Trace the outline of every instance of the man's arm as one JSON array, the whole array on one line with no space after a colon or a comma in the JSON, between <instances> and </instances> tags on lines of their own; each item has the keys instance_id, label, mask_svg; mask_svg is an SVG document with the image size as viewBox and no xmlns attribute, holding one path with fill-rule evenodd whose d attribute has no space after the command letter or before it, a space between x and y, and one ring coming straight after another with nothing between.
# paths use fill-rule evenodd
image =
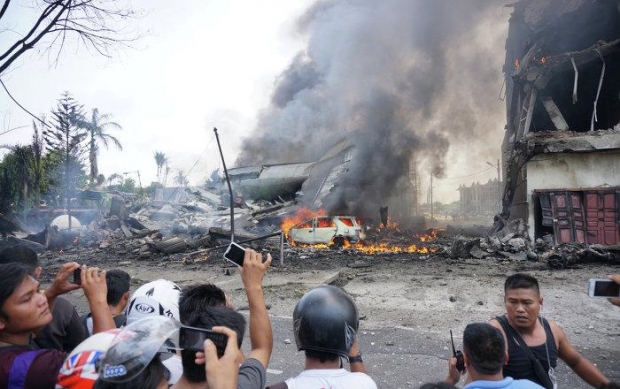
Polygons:
<instances>
[{"instance_id":1,"label":"man's arm","mask_svg":"<svg viewBox=\"0 0 620 389\"><path fill-rule=\"evenodd\" d=\"M88 301L93 320L93 334L116 328L114 321L107 303L107 295L106 270L100 272L97 267L88 268L83 265L81 277L82 285L85 295Z\"/></svg>"},{"instance_id":2,"label":"man's arm","mask_svg":"<svg viewBox=\"0 0 620 389\"><path fill-rule=\"evenodd\" d=\"M357 360L359 361L350 361L350 370L351 372L355 372L366 373L365 365L364 364L362 360ZM349 357L349 361L353 356L353 358L357 357L361 357L361 354L358 347L357 337L356 337L348 355Z\"/></svg>"},{"instance_id":3,"label":"man's arm","mask_svg":"<svg viewBox=\"0 0 620 389\"><path fill-rule=\"evenodd\" d=\"M267 259L263 264L262 259L262 255L251 249L246 249L243 266L239 268L248 299L250 315L250 329L251 351L248 358L253 358L259 360L266 370L270 358L273 346L273 337L271 325L265 303L262 287L262 281L267 270L270 266L272 259L270 254L267 254Z\"/></svg>"},{"instance_id":4,"label":"man's arm","mask_svg":"<svg viewBox=\"0 0 620 389\"><path fill-rule=\"evenodd\" d=\"M549 321L552 331L558 342L558 355L577 375L590 385L594 387L598 387L609 382L609 381L598 368L594 366L591 362L577 351L568 340L566 335L562 328L557 324L555 322Z\"/></svg>"},{"instance_id":5,"label":"man's arm","mask_svg":"<svg viewBox=\"0 0 620 389\"><path fill-rule=\"evenodd\" d=\"M615 274L613 275L609 275L608 278L609 278L617 284L620 285L620 274ZM620 307L620 297L616 297L614 298L610 298L609 300L612 304Z\"/></svg>"},{"instance_id":6,"label":"man's arm","mask_svg":"<svg viewBox=\"0 0 620 389\"><path fill-rule=\"evenodd\" d=\"M51 286L44 292L47 299L50 311L52 311L57 297L61 295L80 288L80 286L69 282L69 278L73 273L74 270L81 266L75 262L70 262L62 265Z\"/></svg>"}]
</instances>

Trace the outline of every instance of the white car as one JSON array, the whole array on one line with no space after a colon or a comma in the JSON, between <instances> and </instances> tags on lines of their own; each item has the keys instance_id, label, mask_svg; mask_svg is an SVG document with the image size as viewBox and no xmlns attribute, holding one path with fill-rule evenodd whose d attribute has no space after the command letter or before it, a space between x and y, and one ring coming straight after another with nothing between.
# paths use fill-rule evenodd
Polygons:
<instances>
[{"instance_id":1,"label":"white car","mask_svg":"<svg viewBox=\"0 0 620 389\"><path fill-rule=\"evenodd\" d=\"M353 244L357 243L365 238L364 228L361 221L353 216L323 216L310 219L291 227L288 236L294 243L303 244L333 244L342 245L345 240Z\"/></svg>"}]
</instances>

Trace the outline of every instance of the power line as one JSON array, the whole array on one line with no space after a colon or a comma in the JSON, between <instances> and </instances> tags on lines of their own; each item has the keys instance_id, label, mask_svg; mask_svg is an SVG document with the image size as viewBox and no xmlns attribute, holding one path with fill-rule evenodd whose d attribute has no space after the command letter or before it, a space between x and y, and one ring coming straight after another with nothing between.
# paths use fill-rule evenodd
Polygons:
<instances>
[{"instance_id":1,"label":"power line","mask_svg":"<svg viewBox=\"0 0 620 389\"><path fill-rule=\"evenodd\" d=\"M467 175L457 177L453 177L441 178L439 178L443 180L458 179L465 178L477 175L488 171L496 167L492 166L494 167L489 167L484 170L474 173Z\"/></svg>"},{"instance_id":2,"label":"power line","mask_svg":"<svg viewBox=\"0 0 620 389\"><path fill-rule=\"evenodd\" d=\"M11 94L2 80L0 78L0 83L10 98L23 110L35 119L42 123L45 127L51 128L49 125L39 118L33 114L19 103Z\"/></svg>"}]
</instances>

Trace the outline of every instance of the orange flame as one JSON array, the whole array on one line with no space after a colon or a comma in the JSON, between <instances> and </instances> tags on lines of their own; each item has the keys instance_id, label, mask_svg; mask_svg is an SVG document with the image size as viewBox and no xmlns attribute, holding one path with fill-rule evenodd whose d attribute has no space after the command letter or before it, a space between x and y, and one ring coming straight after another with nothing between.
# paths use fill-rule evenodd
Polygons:
<instances>
[{"instance_id":1,"label":"orange flame","mask_svg":"<svg viewBox=\"0 0 620 389\"><path fill-rule=\"evenodd\" d=\"M290 229L297 224L314 217L325 216L327 215L324 209L314 210L307 208L300 208L293 216L285 218L282 222L280 227L287 237Z\"/></svg>"},{"instance_id":2,"label":"orange flame","mask_svg":"<svg viewBox=\"0 0 620 389\"><path fill-rule=\"evenodd\" d=\"M399 224L393 221L392 221L391 217L388 216L387 226L383 226L383 224L380 224L378 228L377 226L377 230L380 231L387 229L394 229L398 231L399 232L401 232L399 228Z\"/></svg>"},{"instance_id":3,"label":"orange flame","mask_svg":"<svg viewBox=\"0 0 620 389\"><path fill-rule=\"evenodd\" d=\"M514 64L515 68L519 68L520 66L520 61L519 59L515 59L515 60Z\"/></svg>"}]
</instances>

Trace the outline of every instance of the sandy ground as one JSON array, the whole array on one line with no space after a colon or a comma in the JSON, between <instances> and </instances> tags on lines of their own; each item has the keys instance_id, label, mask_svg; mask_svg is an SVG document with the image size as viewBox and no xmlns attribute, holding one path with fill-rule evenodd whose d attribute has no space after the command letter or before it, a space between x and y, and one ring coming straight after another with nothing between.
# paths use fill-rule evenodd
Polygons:
<instances>
[{"instance_id":1,"label":"sandy ground","mask_svg":"<svg viewBox=\"0 0 620 389\"><path fill-rule=\"evenodd\" d=\"M273 318L290 318L296 301L308 290L321 283L329 283L343 287L355 297L362 317L361 328L365 337L372 331L407 331L422 339L434 340L436 345L425 345L433 349L410 351L410 355L446 355L449 351L449 330L453 330L458 344L465 325L471 322L484 321L504 312L502 295L504 278L516 272L525 272L539 278L544 300L543 315L558 322L565 330L570 340L610 377L620 382L620 308L613 306L604 299L589 298L587 294L588 278L601 278L608 273L620 273L620 266L609 264L589 264L570 269L549 270L545 264L539 262L463 259L451 260L440 257L405 254L387 254L373 256L343 253L289 249L282 268L275 262L264 280L266 300ZM165 278L184 286L202 282L212 282L223 288L232 298L236 307L242 311L246 309L245 294L238 274L224 275L222 262L217 255L199 263L182 263L182 256L159 258L149 261L126 260L84 251L72 251L59 254L45 254L42 258L48 278L64 261L73 260L106 268L113 268L126 263L122 268L132 275L132 288L154 279ZM423 367L418 379L399 378L394 382L380 378L381 387L416 387L418 381L443 378L443 362ZM69 296L79 310L83 312L87 309L85 298L79 290ZM583 387L573 377L564 387ZM381 340L386 344L404 342L395 333L394 340ZM285 339L275 338L276 345L284 344ZM278 360L278 346L274 351L274 362Z\"/></svg>"}]
</instances>

